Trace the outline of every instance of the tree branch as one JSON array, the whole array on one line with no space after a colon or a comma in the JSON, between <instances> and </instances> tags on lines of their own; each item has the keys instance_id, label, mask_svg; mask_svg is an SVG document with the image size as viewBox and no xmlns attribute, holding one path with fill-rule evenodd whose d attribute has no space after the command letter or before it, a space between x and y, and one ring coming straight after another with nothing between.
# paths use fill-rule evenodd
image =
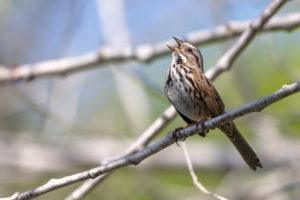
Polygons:
<instances>
[{"instance_id":1,"label":"tree branch","mask_svg":"<svg viewBox=\"0 0 300 200\"><path fill-rule=\"evenodd\" d=\"M188 168L188 169L193 181L193 183L200 191L209 196L211 196L218 200L228 200L228 199L224 197L210 191L199 181L197 176L193 168L193 167L187 148L185 142L180 142L180 146L184 153L185 159L186 157L186 161Z\"/></svg>"},{"instance_id":2,"label":"tree branch","mask_svg":"<svg viewBox=\"0 0 300 200\"><path fill-rule=\"evenodd\" d=\"M76 200L80 199L86 195L100 183L104 181L108 176L112 174L112 172L108 172L106 173L101 175L94 179L89 179L83 183L80 187L76 188L65 200Z\"/></svg>"},{"instance_id":3,"label":"tree branch","mask_svg":"<svg viewBox=\"0 0 300 200\"><path fill-rule=\"evenodd\" d=\"M164 127L168 125L169 122L175 118L176 111L175 110L173 106L170 106L166 111L151 124L137 139L134 143L129 146L126 150L118 155L111 158L109 158L103 161L103 163L107 163L112 160L116 160L125 156L133 153L143 149L146 145L148 145L151 140L156 137L156 136ZM87 180L87 181L72 192L66 199L67 200L76 200L80 199L84 196L90 191L103 181L104 181L106 177L112 173L113 172L109 172L107 173L102 175L94 179Z\"/></svg>"},{"instance_id":4,"label":"tree branch","mask_svg":"<svg viewBox=\"0 0 300 200\"><path fill-rule=\"evenodd\" d=\"M170 52L166 45L166 44L175 45L174 41L168 40L153 44L146 44L135 47L118 48L118 49L108 47L102 48L95 52L80 56L46 61L34 64L27 64L18 66L13 68L5 67L0 65L0 84L24 80L30 81L35 78L39 78L53 76L63 76L77 72L91 69L105 63L117 62L121 62L133 60L142 62L146 62L157 58ZM218 26L212 30L200 31L195 31L190 33L183 37L187 41L196 45L205 44L212 42L223 40L238 36L246 30L249 26L250 23L248 19L247 21L242 21L230 22L227 24ZM263 28L257 25L260 23L265 23L269 14L274 14L275 10L270 13L266 12L267 17L264 18L253 23L254 31L250 31L248 34L254 34L258 31L267 32L283 30L290 31L300 26L300 13L298 12L283 16L274 18ZM223 62L229 64L230 59L218 64L223 68L225 68Z\"/></svg>"},{"instance_id":5,"label":"tree branch","mask_svg":"<svg viewBox=\"0 0 300 200\"><path fill-rule=\"evenodd\" d=\"M229 70L232 66L233 63L241 53L250 43L254 38L257 32L261 30L268 21L288 0L274 0L263 12L260 17L255 20L252 21L248 27L239 38L237 42L228 50L226 52L219 60L216 65L216 67L209 71L208 74L213 73L215 76L224 71L225 71Z\"/></svg>"},{"instance_id":6,"label":"tree branch","mask_svg":"<svg viewBox=\"0 0 300 200\"><path fill-rule=\"evenodd\" d=\"M294 14L288 15L289 22L293 21L294 23L287 25L285 21L281 18L275 18L271 20L270 19L287 0L275 0L269 5L259 17L251 22L250 21L237 23L233 25L235 23L230 23L227 25L220 26L209 32L200 32L187 35L186 41L198 45L201 43L224 39L235 36L239 34L243 33L233 47L227 51L218 61L216 65L209 70L206 75L209 79L213 80L219 75L226 70L229 70L233 63L240 54L255 36L257 32L261 31L266 23L270 20L268 24L270 24L265 26L264 30L276 30L284 24L286 25L287 30L291 30L297 26L296 24L300 25L300 21L295 20L295 18L300 17L300 14ZM141 147L142 147L150 141L165 125L164 123L158 123L156 127L157 131L149 131L149 135L144 136L144 134L138 139L136 144L134 144L128 149L127 154L139 147L139 143ZM98 180L97 180L84 184L84 188L79 188L67 198L68 200L73 199L79 199L95 186L95 185ZM172 105L166 110L165 110L162 116L168 114L170 121L176 116L176 112ZM162 51L158 51L160 55L168 52L165 44L158 46L166 50L166 52ZM152 54L148 54L147 60L154 59L155 55L152 50ZM161 121L164 119L160 117L155 121ZM87 186L87 184L91 185L90 189ZM167 44L172 44L169 40ZM78 190L82 192L81 196ZM126 151L125 153L120 155L126 155ZM103 180L100 178L99 182Z\"/></svg>"},{"instance_id":7,"label":"tree branch","mask_svg":"<svg viewBox=\"0 0 300 200\"><path fill-rule=\"evenodd\" d=\"M91 54L84 56L86 62L74 62L77 59L69 59L76 64L75 66L63 65L53 70L50 66L45 68L41 67L42 68L36 67L32 68L28 66L24 68L20 68L18 67L12 71L7 69L0 69L0 83L1 83L13 80L29 80L38 76L60 75L86 69L88 67L98 64L110 61L121 61L135 59L135 60L146 61L168 52L165 46L156 46L161 48L154 49L149 46L141 46L144 48L141 52L145 53L143 59L137 59L136 55L131 52L139 52L128 48L123 52L126 52L124 57L115 50L114 53L110 58L99 54L95 55ZM138 152L125 157L108 163L94 169L59 179L50 181L46 184L34 190L19 194L13 195L19 199L30 199L52 190L62 187L69 184L90 178L92 178L121 167L131 164L136 164L151 155L170 145L174 142L169 134L164 141L161 140L161 145L156 143ZM235 47L237 53L227 53L227 58L232 59L231 62L227 62L229 68L239 54L239 50L243 50L248 43L249 43L256 33L261 30L263 26L274 13L282 6L285 1L274 1L264 14L257 21L257 26L253 25L255 29L247 28L248 34L249 35L243 34L239 42L243 40L242 45L236 45ZM178 133L181 138L184 138L194 134L193 131L202 131L206 128L211 128L210 126L205 127L205 124L212 120L209 120L202 125L197 127L189 133L184 133L185 129ZM213 79L225 69L223 65L216 65L216 69L220 67L221 71L209 71L207 75L209 78ZM158 54L153 53L152 49L158 50ZM156 149L156 145L160 145L160 148ZM107 52L110 52L106 49L107 55L112 55ZM299 82L296 85L299 91ZM195 44L197 42L188 41ZM70 62L60 62L65 64ZM174 116L176 112L173 110ZM6 75L3 79L3 74ZM231 28L229 33L232 32ZM33 73L35 72L39 72L41 73ZM233 48L228 51L231 51Z\"/></svg>"},{"instance_id":8,"label":"tree branch","mask_svg":"<svg viewBox=\"0 0 300 200\"><path fill-rule=\"evenodd\" d=\"M166 148L171 145L175 143L173 136L174 132L171 132L163 138L158 141L154 143L149 145L142 150L132 154L128 155L116 160L110 162L104 165L79 173L61 178L57 179L52 179L47 183L41 186L29 191L22 193L17 193L8 198L20 200L31 199L51 191L74 183L92 178L95 178L101 175L119 168L124 167L130 165L136 165L145 159ZM258 112L262 110L271 104L284 98L292 94L300 91L300 81L299 81L290 85L286 85L274 93L270 95L248 104L238 109L236 109L209 120L181 130L176 133L177 138L183 140L191 136L204 131L215 128L221 123L227 122L233 120L237 118L253 112Z\"/></svg>"}]
</instances>

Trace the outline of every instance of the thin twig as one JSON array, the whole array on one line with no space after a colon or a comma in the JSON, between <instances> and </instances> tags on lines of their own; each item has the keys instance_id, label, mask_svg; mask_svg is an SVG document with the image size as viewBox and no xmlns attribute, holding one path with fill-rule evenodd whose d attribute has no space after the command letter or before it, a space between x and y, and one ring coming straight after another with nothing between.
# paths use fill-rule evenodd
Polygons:
<instances>
[{"instance_id":1,"label":"thin twig","mask_svg":"<svg viewBox=\"0 0 300 200\"><path fill-rule=\"evenodd\" d=\"M175 143L173 136L174 132L171 132L163 138L158 141L154 143L149 145L142 150L135 153L129 155L92 169L68 176L61 178L51 180L45 184L38 187L32 190L21 193L14 194L15 199L19 200L30 199L37 197L43 194L74 183L85 180L97 177L108 172L110 172L116 169L130 165L136 165L145 159L151 156ZM290 85L286 85L274 93L270 95L253 102L241 107L241 108L230 111L212 119L208 120L203 123L199 123L195 125L181 130L176 133L176 137L181 140L183 140L195 134L202 132L206 130L212 129L218 126L218 124L233 120L237 118L253 112L258 112L262 110L271 104L284 98L290 95L300 91L300 81L299 81Z\"/></svg>"},{"instance_id":2,"label":"thin twig","mask_svg":"<svg viewBox=\"0 0 300 200\"><path fill-rule=\"evenodd\" d=\"M80 199L86 195L100 183L104 181L107 177L112 174L112 172L108 172L108 173L103 174L94 179L89 179L83 183L80 187L76 188L65 200L75 200Z\"/></svg>"},{"instance_id":3,"label":"thin twig","mask_svg":"<svg viewBox=\"0 0 300 200\"><path fill-rule=\"evenodd\" d=\"M226 52L218 61L215 67L207 73L208 75L213 74L216 76L220 73L224 71L228 71L232 66L233 63L238 57L241 53L250 43L254 38L257 32L258 32L263 29L264 26L268 21L288 0L274 0L263 12L260 17L253 21L252 21L248 27L239 38L237 42L228 50ZM211 77L212 80L215 77Z\"/></svg>"},{"instance_id":4,"label":"thin twig","mask_svg":"<svg viewBox=\"0 0 300 200\"><path fill-rule=\"evenodd\" d=\"M193 182L193 183L199 190L205 194L213 197L219 200L228 200L228 199L224 197L210 191L199 181L197 176L193 168L193 166L187 149L186 145L184 141L182 141L179 143L181 148L183 151L185 157L189 172L192 178Z\"/></svg>"},{"instance_id":5,"label":"thin twig","mask_svg":"<svg viewBox=\"0 0 300 200\"><path fill-rule=\"evenodd\" d=\"M86 59L87 60L89 60L91 65L96 64L98 64L94 62L97 57L90 55L91 56L87 56ZM71 72L78 70L78 68L77 67L73 68L69 71L64 70L67 69L63 67L59 69L64 69L61 71L59 71L61 72L57 74L65 73L70 72ZM29 73L29 76L26 78L29 79L34 78L35 76L35 74ZM52 75L53 72L52 70L52 73L48 74L47 73L43 75ZM15 76L14 77L13 81L14 80L19 79L15 77L17 76ZM212 75L211 74L212 79L214 77L217 77ZM17 74L19 73L11 73L15 75ZM175 116L175 112L173 110L173 112ZM20 78L23 79L27 79L25 78ZM58 73L56 72L54 71L54 73ZM253 36L255 33L254 31ZM272 14L271 12L270 16ZM115 59L118 60L120 59ZM212 74L214 74L213 72ZM209 75L208 76L209 78Z\"/></svg>"},{"instance_id":6,"label":"thin twig","mask_svg":"<svg viewBox=\"0 0 300 200\"><path fill-rule=\"evenodd\" d=\"M226 70L229 70L235 60L242 51L250 42L254 37L258 31L267 30L278 30L285 23L287 30L291 30L299 25L300 25L300 21L295 20L299 17L300 20L300 14L294 14L288 15L289 22L293 22L288 25L284 19L279 17L274 19L270 20L269 25L266 25L264 29L263 28L268 21L278 10L286 1L282 0L276 0L271 3L258 18L249 22L249 21L237 23L230 23L226 25L220 26L211 31L203 32L195 32L191 34L188 34L185 40L191 43L198 45L201 43L210 42L217 40L225 39L243 33L236 44L230 49L218 60L217 64L208 71L206 75L209 79L213 80L223 72ZM125 153L122 153L121 156L129 154L137 149L144 147L165 125L163 121L163 117L159 117L154 123L158 122L153 131L151 125L141 136ZM176 112L172 105L163 112L162 116L168 115L170 120L166 121L168 122L176 117ZM168 52L164 43L163 45L157 45L161 47L167 51L157 51L160 55ZM85 186L85 190L79 187L77 190L84 191L83 195L87 194L88 187ZM91 189L95 185L97 181L90 181ZM152 53L153 54L145 60L149 60L157 56ZM230 61L224 65L224 59ZM237 53L231 53L233 48ZM67 199L72 199L72 193ZM172 44L169 40L167 44ZM72 200L81 199L79 198L75 198ZM150 129L149 133L146 132ZM153 48L158 49L160 48Z\"/></svg>"},{"instance_id":7,"label":"thin twig","mask_svg":"<svg viewBox=\"0 0 300 200\"><path fill-rule=\"evenodd\" d=\"M35 78L39 78L53 76L63 76L77 72L88 70L92 68L104 66L100 64L116 62L132 61L133 60L141 62L146 62L167 54L171 52L166 46L166 44L175 45L173 40L167 40L152 44L146 44L135 47L116 48L106 47L102 48L95 52L76 57L51 60L33 64L26 64L11 68L9 67L0 66L0 84L11 82L26 80L30 81ZM227 24L218 26L212 30L196 31L191 32L184 36L183 37L186 41L197 45L210 43L227 39L238 36L246 30L249 26L250 20L245 21L240 21L230 22ZM267 32L283 30L290 31L300 26L300 13L296 12L288 15L274 18L263 28L259 27L255 22L254 25L256 31ZM227 66L230 60L225 62L225 60L218 64L224 67L224 62ZM264 23L267 18L266 16L261 22ZM267 13L268 15L274 13Z\"/></svg>"},{"instance_id":8,"label":"thin twig","mask_svg":"<svg viewBox=\"0 0 300 200\"><path fill-rule=\"evenodd\" d=\"M101 162L104 164L109 162L112 160L116 160L125 156L133 153L143 149L150 142L163 128L169 124L169 122L175 118L176 111L175 111L174 107L171 106L159 117L140 135L135 142L128 147L125 151L118 155L107 159ZM83 184L74 190L66 199L67 200L77 200L82 198L83 197L90 191L103 181L105 176L105 178L113 172L108 172L100 177L93 179L88 180Z\"/></svg>"}]
</instances>

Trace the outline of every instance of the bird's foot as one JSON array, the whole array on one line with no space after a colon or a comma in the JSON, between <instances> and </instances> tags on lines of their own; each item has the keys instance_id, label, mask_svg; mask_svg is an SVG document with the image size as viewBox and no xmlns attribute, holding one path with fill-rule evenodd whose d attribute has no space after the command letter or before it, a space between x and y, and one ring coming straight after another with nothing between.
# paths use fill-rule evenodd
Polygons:
<instances>
[{"instance_id":1,"label":"bird's foot","mask_svg":"<svg viewBox=\"0 0 300 200\"><path fill-rule=\"evenodd\" d=\"M210 130L203 130L202 132L198 133L200 136L205 137L206 135L209 131ZM207 120L200 120L202 121L198 122L198 126L203 128L201 129L204 129L204 122Z\"/></svg>"},{"instance_id":2,"label":"bird's foot","mask_svg":"<svg viewBox=\"0 0 300 200\"><path fill-rule=\"evenodd\" d=\"M197 134L203 137L207 136L206 135L209 131L210 130L205 130Z\"/></svg>"},{"instance_id":3,"label":"bird's foot","mask_svg":"<svg viewBox=\"0 0 300 200\"><path fill-rule=\"evenodd\" d=\"M175 129L172 133L172 137L175 142L177 145L178 146L180 146L178 142L179 141L184 141L185 139L186 138L181 138L179 134L179 132L183 129L185 128L183 127L179 127Z\"/></svg>"}]
</instances>

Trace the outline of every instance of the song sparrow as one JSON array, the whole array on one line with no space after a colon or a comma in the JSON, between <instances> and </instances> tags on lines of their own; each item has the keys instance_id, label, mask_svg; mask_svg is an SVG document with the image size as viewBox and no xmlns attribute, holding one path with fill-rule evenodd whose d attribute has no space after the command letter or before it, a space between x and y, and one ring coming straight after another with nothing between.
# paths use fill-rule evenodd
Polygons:
<instances>
[{"instance_id":1,"label":"song sparrow","mask_svg":"<svg viewBox=\"0 0 300 200\"><path fill-rule=\"evenodd\" d=\"M200 51L197 48L190 44L182 41L174 37L174 38L178 45L176 48L167 45L172 51L172 62L167 73L165 85L165 93L168 98L185 122L189 124L204 121L222 114L225 112L224 104L219 94L210 81L204 74L203 65L203 58ZM227 136L237 149L245 161L251 169L255 170L259 167L262 168L260 161L253 149L252 149L236 127L233 121L232 121L219 125L218 128Z\"/></svg>"}]
</instances>

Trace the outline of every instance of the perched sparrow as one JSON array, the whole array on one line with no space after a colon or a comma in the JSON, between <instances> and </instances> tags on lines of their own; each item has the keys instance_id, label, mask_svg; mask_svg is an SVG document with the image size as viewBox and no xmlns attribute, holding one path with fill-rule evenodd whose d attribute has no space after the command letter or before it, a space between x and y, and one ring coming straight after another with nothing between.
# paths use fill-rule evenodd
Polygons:
<instances>
[{"instance_id":1,"label":"perched sparrow","mask_svg":"<svg viewBox=\"0 0 300 200\"><path fill-rule=\"evenodd\" d=\"M200 51L194 46L186 42L184 42L176 38L174 38L178 45L176 48L168 46L173 52L172 55L172 62L167 73L165 85L165 93L168 98L182 118L189 124L195 124L193 123L204 121L222 114L225 112L224 104L219 94L210 81L204 74L203 65L203 59ZM250 168L254 170L259 167L262 168L262 164L254 151L237 129L233 121L223 123L217 127L227 136L237 149Z\"/></svg>"}]
</instances>

